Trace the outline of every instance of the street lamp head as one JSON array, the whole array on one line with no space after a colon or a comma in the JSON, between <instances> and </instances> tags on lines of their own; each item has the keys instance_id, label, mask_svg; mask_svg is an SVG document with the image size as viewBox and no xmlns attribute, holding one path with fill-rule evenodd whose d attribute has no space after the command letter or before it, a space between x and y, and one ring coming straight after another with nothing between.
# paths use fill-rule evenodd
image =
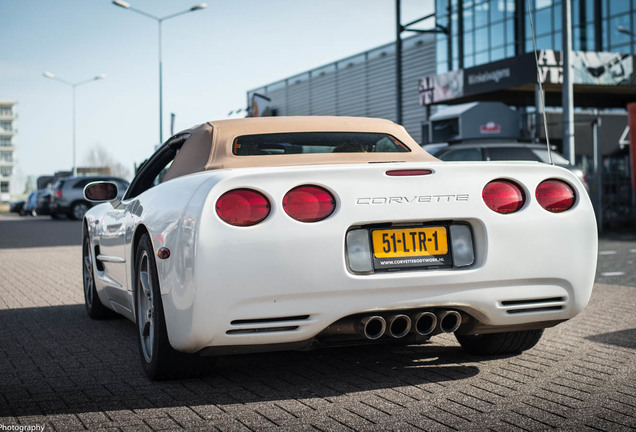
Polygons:
<instances>
[{"instance_id":1,"label":"street lamp head","mask_svg":"<svg viewBox=\"0 0 636 432\"><path fill-rule=\"evenodd\" d=\"M195 11L207 8L207 4L206 3L202 3L192 7L190 10L191 11Z\"/></svg>"},{"instance_id":2,"label":"street lamp head","mask_svg":"<svg viewBox=\"0 0 636 432\"><path fill-rule=\"evenodd\" d=\"M125 8L130 8L130 4L122 0L116 0L112 1L112 3L120 7Z\"/></svg>"},{"instance_id":3,"label":"street lamp head","mask_svg":"<svg viewBox=\"0 0 636 432\"><path fill-rule=\"evenodd\" d=\"M95 80L105 79L106 78L106 74L102 73L103 74L100 74L94 77Z\"/></svg>"},{"instance_id":4,"label":"street lamp head","mask_svg":"<svg viewBox=\"0 0 636 432\"><path fill-rule=\"evenodd\" d=\"M43 74L43 76L47 78L54 79L55 77L56 76L52 73L45 71Z\"/></svg>"}]
</instances>

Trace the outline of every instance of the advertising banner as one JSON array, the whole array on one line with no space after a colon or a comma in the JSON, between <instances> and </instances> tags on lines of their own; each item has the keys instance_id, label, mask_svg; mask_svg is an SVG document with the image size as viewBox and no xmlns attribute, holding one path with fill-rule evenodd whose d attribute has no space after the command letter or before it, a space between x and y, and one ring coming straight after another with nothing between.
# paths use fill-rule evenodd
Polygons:
<instances>
[{"instance_id":1,"label":"advertising banner","mask_svg":"<svg viewBox=\"0 0 636 432\"><path fill-rule=\"evenodd\" d=\"M534 53L528 53L520 56L470 68L426 77L419 80L418 87L421 105L428 105L524 85L537 82L537 73L542 83L555 84L563 84L563 66L561 52L550 50L542 50L537 53L538 61L535 61ZM573 84L578 85L634 85L634 56L625 54L604 52L573 52L571 61L573 66Z\"/></svg>"}]
</instances>

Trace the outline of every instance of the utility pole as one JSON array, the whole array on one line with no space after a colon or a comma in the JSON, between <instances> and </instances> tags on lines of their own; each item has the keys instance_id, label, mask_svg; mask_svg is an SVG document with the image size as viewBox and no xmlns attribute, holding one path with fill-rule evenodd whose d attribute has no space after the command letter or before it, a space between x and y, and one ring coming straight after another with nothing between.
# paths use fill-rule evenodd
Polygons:
<instances>
[{"instance_id":1,"label":"utility pole","mask_svg":"<svg viewBox=\"0 0 636 432\"><path fill-rule=\"evenodd\" d=\"M402 124L402 84L402 43L401 34L404 29L401 23L401 0L395 0L396 26L396 124Z\"/></svg>"},{"instance_id":2,"label":"utility pole","mask_svg":"<svg viewBox=\"0 0 636 432\"><path fill-rule=\"evenodd\" d=\"M562 46L563 75L562 94L562 104L563 108L562 121L562 134L563 150L566 157L572 166L576 163L575 152L573 103L573 91L572 74L571 53L572 49L571 24L571 6L569 0L562 1L562 27L563 31Z\"/></svg>"},{"instance_id":3,"label":"utility pole","mask_svg":"<svg viewBox=\"0 0 636 432\"><path fill-rule=\"evenodd\" d=\"M435 13L430 14L403 25L401 23L401 0L395 0L396 24L396 40L395 44L396 52L396 85L395 89L396 97L396 123L401 124L403 119L402 95L403 91L402 86L402 46L401 33L405 31L419 33L443 33L449 36L450 32L449 28L437 24L431 29L408 28L414 25L435 17ZM450 37L448 37L449 55L449 62L452 58L452 46ZM449 65L449 70L451 70L452 61ZM449 10L449 23L450 21L450 8Z\"/></svg>"}]
</instances>

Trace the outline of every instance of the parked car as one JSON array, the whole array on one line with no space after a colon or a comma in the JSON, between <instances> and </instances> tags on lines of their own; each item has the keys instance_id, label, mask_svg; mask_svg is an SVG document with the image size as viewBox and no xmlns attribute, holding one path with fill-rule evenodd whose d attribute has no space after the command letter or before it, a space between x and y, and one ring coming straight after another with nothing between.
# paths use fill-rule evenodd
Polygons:
<instances>
[{"instance_id":1,"label":"parked car","mask_svg":"<svg viewBox=\"0 0 636 432\"><path fill-rule=\"evenodd\" d=\"M48 206L46 209L44 206L45 197L50 197L51 191L47 189L40 189L30 193L27 198L20 212L21 216L29 215L34 216L48 214ZM45 212L41 214L38 210L38 205L40 211Z\"/></svg>"},{"instance_id":2,"label":"parked car","mask_svg":"<svg viewBox=\"0 0 636 432\"><path fill-rule=\"evenodd\" d=\"M26 200L18 200L10 203L10 212L13 213L20 213L24 205L25 201Z\"/></svg>"},{"instance_id":3,"label":"parked car","mask_svg":"<svg viewBox=\"0 0 636 432\"><path fill-rule=\"evenodd\" d=\"M83 280L86 311L92 318L105 318L116 312L135 322L142 368L151 380L204 374L212 363L205 356L379 342L421 343L437 333L454 333L464 350L478 354L519 353L537 344L544 329L574 317L587 305L594 281L597 253L596 219L587 193L573 172L557 166L527 162L503 163L445 163L429 155L398 125L386 120L344 117L273 117L212 121L177 134L160 147L139 170L121 200L116 182L90 182L84 192L87 200L104 202L87 211L83 223Z\"/></svg>"},{"instance_id":4,"label":"parked car","mask_svg":"<svg viewBox=\"0 0 636 432\"><path fill-rule=\"evenodd\" d=\"M31 215L31 213L33 209L35 204L36 192L34 191L29 194L25 200L25 201L19 213L22 216Z\"/></svg>"},{"instance_id":5,"label":"parked car","mask_svg":"<svg viewBox=\"0 0 636 432\"><path fill-rule=\"evenodd\" d=\"M52 195L51 191L47 189L41 193L36 196L34 211L35 215L42 216L46 215L50 215L50 204Z\"/></svg>"},{"instance_id":6,"label":"parked car","mask_svg":"<svg viewBox=\"0 0 636 432\"><path fill-rule=\"evenodd\" d=\"M50 205L50 214L53 219L57 219L63 216L77 220L81 220L88 209L92 207L93 203L85 199L83 195L83 189L88 183L96 181L111 181L116 183L122 195L129 183L125 180L117 177L107 176L81 176L79 177L65 177L58 180L53 187Z\"/></svg>"},{"instance_id":7,"label":"parked car","mask_svg":"<svg viewBox=\"0 0 636 432\"><path fill-rule=\"evenodd\" d=\"M509 142L506 143L478 142L472 143L450 144L433 144L425 145L424 149L441 160L448 161L533 161L546 163L550 163L550 159L546 145L525 143ZM551 150L551 155L552 163L556 165L567 169L573 172L588 190L587 180L584 173L580 168L571 165L567 159L555 150Z\"/></svg>"}]
</instances>

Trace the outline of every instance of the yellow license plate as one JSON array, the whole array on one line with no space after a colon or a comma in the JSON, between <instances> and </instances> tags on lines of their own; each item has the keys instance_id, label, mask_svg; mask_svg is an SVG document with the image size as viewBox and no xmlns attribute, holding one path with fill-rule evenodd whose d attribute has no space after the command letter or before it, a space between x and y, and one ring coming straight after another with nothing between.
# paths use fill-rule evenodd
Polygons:
<instances>
[{"instance_id":1,"label":"yellow license plate","mask_svg":"<svg viewBox=\"0 0 636 432\"><path fill-rule=\"evenodd\" d=\"M445 227L420 227L416 228L375 230L372 233L372 237L374 256L379 259L386 258L397 258L421 256L444 255L448 254L448 250L447 231Z\"/></svg>"}]
</instances>

